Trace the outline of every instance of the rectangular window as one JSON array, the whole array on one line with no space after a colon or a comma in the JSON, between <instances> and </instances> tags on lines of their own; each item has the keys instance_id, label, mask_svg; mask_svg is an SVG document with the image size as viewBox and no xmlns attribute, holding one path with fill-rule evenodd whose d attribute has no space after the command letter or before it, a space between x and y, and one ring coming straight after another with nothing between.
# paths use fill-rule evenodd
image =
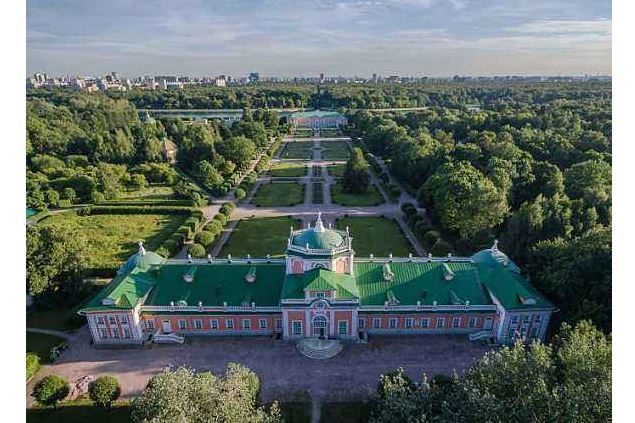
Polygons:
<instances>
[{"instance_id":1,"label":"rectangular window","mask_svg":"<svg viewBox=\"0 0 635 423\"><path fill-rule=\"evenodd\" d=\"M179 319L178 323L180 331L181 330L186 330L187 328L187 320L183 319Z\"/></svg>"},{"instance_id":2,"label":"rectangular window","mask_svg":"<svg viewBox=\"0 0 635 423\"><path fill-rule=\"evenodd\" d=\"M358 328L360 329L364 329L365 327L365 319L358 319Z\"/></svg>"},{"instance_id":3,"label":"rectangular window","mask_svg":"<svg viewBox=\"0 0 635 423\"><path fill-rule=\"evenodd\" d=\"M300 321L293 321L292 324L292 334L295 335L302 335L302 322Z\"/></svg>"},{"instance_id":4,"label":"rectangular window","mask_svg":"<svg viewBox=\"0 0 635 423\"><path fill-rule=\"evenodd\" d=\"M518 322L518 316L512 316L511 320L511 324L516 325Z\"/></svg>"},{"instance_id":5,"label":"rectangular window","mask_svg":"<svg viewBox=\"0 0 635 423\"><path fill-rule=\"evenodd\" d=\"M453 323L452 321L453 328L460 328L461 322L461 318L455 318L457 317L453 318Z\"/></svg>"},{"instance_id":6,"label":"rectangular window","mask_svg":"<svg viewBox=\"0 0 635 423\"><path fill-rule=\"evenodd\" d=\"M201 319L195 319L194 322L195 329L200 330L204 329L203 328L203 323Z\"/></svg>"},{"instance_id":7,"label":"rectangular window","mask_svg":"<svg viewBox=\"0 0 635 423\"><path fill-rule=\"evenodd\" d=\"M105 324L104 317L102 316L97 316L96 319L98 325L103 325Z\"/></svg>"},{"instance_id":8,"label":"rectangular window","mask_svg":"<svg viewBox=\"0 0 635 423\"><path fill-rule=\"evenodd\" d=\"M339 322L338 320L338 334L341 335L347 335L348 333L348 321L344 320L340 320Z\"/></svg>"},{"instance_id":9,"label":"rectangular window","mask_svg":"<svg viewBox=\"0 0 635 423\"><path fill-rule=\"evenodd\" d=\"M325 293L323 292L317 292L316 294L316 298L321 299L323 299L325 297Z\"/></svg>"},{"instance_id":10,"label":"rectangular window","mask_svg":"<svg viewBox=\"0 0 635 423\"><path fill-rule=\"evenodd\" d=\"M424 328L428 328L429 326L430 319L428 318L422 318L421 321L421 327Z\"/></svg>"},{"instance_id":11,"label":"rectangular window","mask_svg":"<svg viewBox=\"0 0 635 423\"><path fill-rule=\"evenodd\" d=\"M392 329L397 328L397 319L395 318L390 318L389 323L389 327Z\"/></svg>"},{"instance_id":12,"label":"rectangular window","mask_svg":"<svg viewBox=\"0 0 635 423\"><path fill-rule=\"evenodd\" d=\"M105 339L103 338L108 338L108 334L107 330L102 328L101 330L100 328L100 338Z\"/></svg>"},{"instance_id":13,"label":"rectangular window","mask_svg":"<svg viewBox=\"0 0 635 423\"><path fill-rule=\"evenodd\" d=\"M114 316L109 316L108 319L110 325L116 325L116 320Z\"/></svg>"},{"instance_id":14,"label":"rectangular window","mask_svg":"<svg viewBox=\"0 0 635 423\"><path fill-rule=\"evenodd\" d=\"M123 337L126 338L131 338L131 334L130 329L126 327L127 328L123 328Z\"/></svg>"},{"instance_id":15,"label":"rectangular window","mask_svg":"<svg viewBox=\"0 0 635 423\"><path fill-rule=\"evenodd\" d=\"M540 328L536 327L533 327L531 333L531 337L533 338L537 338L538 334L538 329Z\"/></svg>"},{"instance_id":16,"label":"rectangular window","mask_svg":"<svg viewBox=\"0 0 635 423\"><path fill-rule=\"evenodd\" d=\"M267 320L265 319L259 319L259 327L262 331L262 329L267 329Z\"/></svg>"},{"instance_id":17,"label":"rectangular window","mask_svg":"<svg viewBox=\"0 0 635 423\"><path fill-rule=\"evenodd\" d=\"M508 337L511 338L515 337L516 329L512 327L510 327L508 333Z\"/></svg>"},{"instance_id":18,"label":"rectangular window","mask_svg":"<svg viewBox=\"0 0 635 423\"><path fill-rule=\"evenodd\" d=\"M121 315L120 317L119 315L119 320L120 324L128 324L128 317L125 315Z\"/></svg>"},{"instance_id":19,"label":"rectangular window","mask_svg":"<svg viewBox=\"0 0 635 423\"><path fill-rule=\"evenodd\" d=\"M212 330L218 330L219 328L219 323L218 319L210 319L210 326Z\"/></svg>"},{"instance_id":20,"label":"rectangular window","mask_svg":"<svg viewBox=\"0 0 635 423\"><path fill-rule=\"evenodd\" d=\"M245 330L250 330L251 328L251 320L249 319L243 319L242 322L242 329Z\"/></svg>"},{"instance_id":21,"label":"rectangular window","mask_svg":"<svg viewBox=\"0 0 635 423\"><path fill-rule=\"evenodd\" d=\"M145 322L147 330L153 330L155 328L155 324L154 320L146 320Z\"/></svg>"},{"instance_id":22,"label":"rectangular window","mask_svg":"<svg viewBox=\"0 0 635 423\"><path fill-rule=\"evenodd\" d=\"M469 320L469 328L476 328L477 320L475 317L471 317Z\"/></svg>"},{"instance_id":23,"label":"rectangular window","mask_svg":"<svg viewBox=\"0 0 635 423\"><path fill-rule=\"evenodd\" d=\"M540 323L542 319L542 316L540 315L535 315L534 319L536 323Z\"/></svg>"},{"instance_id":24,"label":"rectangular window","mask_svg":"<svg viewBox=\"0 0 635 423\"><path fill-rule=\"evenodd\" d=\"M229 330L233 330L234 328L234 323L233 319L227 319L226 322L226 328Z\"/></svg>"},{"instance_id":25,"label":"rectangular window","mask_svg":"<svg viewBox=\"0 0 635 423\"><path fill-rule=\"evenodd\" d=\"M529 316L530 315L523 315L522 320L523 324L529 324L530 319Z\"/></svg>"},{"instance_id":26,"label":"rectangular window","mask_svg":"<svg viewBox=\"0 0 635 423\"><path fill-rule=\"evenodd\" d=\"M381 328L381 318L373 318L373 327L376 328Z\"/></svg>"},{"instance_id":27,"label":"rectangular window","mask_svg":"<svg viewBox=\"0 0 635 423\"><path fill-rule=\"evenodd\" d=\"M280 319L276 319L275 321L275 325L276 331L281 332L283 331L282 320Z\"/></svg>"},{"instance_id":28,"label":"rectangular window","mask_svg":"<svg viewBox=\"0 0 635 423\"><path fill-rule=\"evenodd\" d=\"M112 328L113 339L114 338L119 338L119 329L115 327L116 328Z\"/></svg>"},{"instance_id":29,"label":"rectangular window","mask_svg":"<svg viewBox=\"0 0 635 423\"><path fill-rule=\"evenodd\" d=\"M436 327L439 328L444 328L445 324L445 318L437 318L436 323Z\"/></svg>"},{"instance_id":30,"label":"rectangular window","mask_svg":"<svg viewBox=\"0 0 635 423\"><path fill-rule=\"evenodd\" d=\"M405 327L408 328L412 328L413 326L413 318L406 318L405 321Z\"/></svg>"}]
</instances>

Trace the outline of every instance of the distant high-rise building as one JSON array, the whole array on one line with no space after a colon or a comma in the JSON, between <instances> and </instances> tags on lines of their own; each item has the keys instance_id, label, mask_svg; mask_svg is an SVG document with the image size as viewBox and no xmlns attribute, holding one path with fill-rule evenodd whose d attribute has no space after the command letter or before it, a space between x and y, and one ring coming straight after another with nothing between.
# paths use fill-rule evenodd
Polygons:
<instances>
[{"instance_id":1,"label":"distant high-rise building","mask_svg":"<svg viewBox=\"0 0 635 423\"><path fill-rule=\"evenodd\" d=\"M322 85L325 82L324 73L320 73L320 77L319 81Z\"/></svg>"},{"instance_id":2,"label":"distant high-rise building","mask_svg":"<svg viewBox=\"0 0 635 423\"><path fill-rule=\"evenodd\" d=\"M258 82L260 78L258 72L253 72L249 74L249 82L252 83Z\"/></svg>"},{"instance_id":3,"label":"distant high-rise building","mask_svg":"<svg viewBox=\"0 0 635 423\"><path fill-rule=\"evenodd\" d=\"M375 83L379 83L378 82L377 74L375 73L373 73L372 78L372 83L377 84Z\"/></svg>"}]
</instances>

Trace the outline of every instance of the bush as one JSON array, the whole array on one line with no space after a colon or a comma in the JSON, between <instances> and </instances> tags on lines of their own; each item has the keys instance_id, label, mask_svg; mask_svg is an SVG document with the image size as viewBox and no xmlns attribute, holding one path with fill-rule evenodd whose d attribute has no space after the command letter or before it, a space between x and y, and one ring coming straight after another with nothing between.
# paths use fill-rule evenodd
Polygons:
<instances>
[{"instance_id":1,"label":"bush","mask_svg":"<svg viewBox=\"0 0 635 423\"><path fill-rule=\"evenodd\" d=\"M26 379L29 380L40 368L40 360L39 356L35 353L27 352L26 357Z\"/></svg>"},{"instance_id":2,"label":"bush","mask_svg":"<svg viewBox=\"0 0 635 423\"><path fill-rule=\"evenodd\" d=\"M221 207L219 211L222 214L228 217L229 217L234 210L235 209L235 205L233 203L227 202L226 201Z\"/></svg>"},{"instance_id":3,"label":"bush","mask_svg":"<svg viewBox=\"0 0 635 423\"><path fill-rule=\"evenodd\" d=\"M189 247L188 252L193 258L204 258L206 255L206 250L204 246L200 244L194 244Z\"/></svg>"},{"instance_id":4,"label":"bush","mask_svg":"<svg viewBox=\"0 0 635 423\"><path fill-rule=\"evenodd\" d=\"M164 258L169 258L171 254L170 252L165 246L161 246L154 252Z\"/></svg>"},{"instance_id":5,"label":"bush","mask_svg":"<svg viewBox=\"0 0 635 423\"><path fill-rule=\"evenodd\" d=\"M445 241L441 239L439 239L434 245L431 250L431 254L434 256L439 256L437 257L445 256L449 253L452 252L452 245Z\"/></svg>"},{"instance_id":6,"label":"bush","mask_svg":"<svg viewBox=\"0 0 635 423\"><path fill-rule=\"evenodd\" d=\"M214 234L208 231L202 231L195 236L195 241L205 247L207 247L212 244L215 238Z\"/></svg>"},{"instance_id":7,"label":"bush","mask_svg":"<svg viewBox=\"0 0 635 423\"><path fill-rule=\"evenodd\" d=\"M463 238L455 242L456 251L458 255L467 256L471 255L473 254L476 247L474 243L471 239Z\"/></svg>"},{"instance_id":8,"label":"bush","mask_svg":"<svg viewBox=\"0 0 635 423\"><path fill-rule=\"evenodd\" d=\"M109 408L116 399L120 396L121 390L119 383L116 377L112 376L101 376L89 384L88 392L91 399L95 404L104 408Z\"/></svg>"},{"instance_id":9,"label":"bush","mask_svg":"<svg viewBox=\"0 0 635 423\"><path fill-rule=\"evenodd\" d=\"M184 221L182 226L186 226L187 227L193 232L197 232L199 228L200 221L196 218L195 217L192 217L188 218Z\"/></svg>"},{"instance_id":10,"label":"bush","mask_svg":"<svg viewBox=\"0 0 635 423\"><path fill-rule=\"evenodd\" d=\"M440 238L440 233L436 231L432 230L430 230L424 234L423 238L426 245L428 247L434 246Z\"/></svg>"},{"instance_id":11,"label":"bush","mask_svg":"<svg viewBox=\"0 0 635 423\"><path fill-rule=\"evenodd\" d=\"M101 203L105 201L105 197L103 193L97 191L93 191L90 196L90 199L91 203L96 204Z\"/></svg>"},{"instance_id":12,"label":"bush","mask_svg":"<svg viewBox=\"0 0 635 423\"><path fill-rule=\"evenodd\" d=\"M40 380L34 387L32 394L38 404L45 406L52 406L56 409L57 404L67 396L70 390L70 387L67 381L63 378L57 375L49 375Z\"/></svg>"},{"instance_id":13,"label":"bush","mask_svg":"<svg viewBox=\"0 0 635 423\"><path fill-rule=\"evenodd\" d=\"M220 222L222 226L223 226L227 223L228 217L223 214L219 214L221 213L217 214L213 217L213 220L216 220Z\"/></svg>"},{"instance_id":14,"label":"bush","mask_svg":"<svg viewBox=\"0 0 635 423\"><path fill-rule=\"evenodd\" d=\"M241 189L242 188L238 188L235 190L235 194L234 194L237 201L240 201L245 198L246 194L245 190Z\"/></svg>"},{"instance_id":15,"label":"bush","mask_svg":"<svg viewBox=\"0 0 635 423\"><path fill-rule=\"evenodd\" d=\"M412 203L404 203L403 205L402 203L401 209L404 214L409 217L417 213L415 205Z\"/></svg>"},{"instance_id":16,"label":"bush","mask_svg":"<svg viewBox=\"0 0 635 423\"><path fill-rule=\"evenodd\" d=\"M203 231L209 232L215 235L216 235L222 231L222 225L220 221L216 220L211 220L203 227Z\"/></svg>"}]
</instances>

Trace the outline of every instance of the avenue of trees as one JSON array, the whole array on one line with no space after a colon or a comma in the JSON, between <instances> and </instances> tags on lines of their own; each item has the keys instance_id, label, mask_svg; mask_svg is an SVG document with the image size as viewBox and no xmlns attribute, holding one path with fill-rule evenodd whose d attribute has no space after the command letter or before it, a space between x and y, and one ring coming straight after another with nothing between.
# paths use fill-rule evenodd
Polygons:
<instances>
[{"instance_id":1,"label":"avenue of trees","mask_svg":"<svg viewBox=\"0 0 635 423\"><path fill-rule=\"evenodd\" d=\"M582 321L574 327L564 324L551 345L534 342L528 349L521 341L512 346L489 352L463 373L451 377L437 376L430 380L424 378L415 384L402 369L381 376L378 390L378 402L370 421L374 423L403 422L571 422L587 423L611 420L611 338L597 329L587 321Z\"/></svg>"},{"instance_id":2,"label":"avenue of trees","mask_svg":"<svg viewBox=\"0 0 635 423\"><path fill-rule=\"evenodd\" d=\"M557 318L573 323L586 317L608 332L611 327L611 112L610 90L592 85L575 89L513 90L479 89L478 101L489 107L481 111L469 111L462 107L431 107L425 110L404 114L379 114L366 111L351 112L348 129L353 136L361 136L372 153L382 156L395 176L415 195L419 204L427 210L428 222L415 215L412 223L416 233L433 252L447 250L464 256L490 246L496 237L501 241L500 248L524 269L533 283L562 309ZM466 94L466 90L456 89L457 98Z\"/></svg>"}]
</instances>

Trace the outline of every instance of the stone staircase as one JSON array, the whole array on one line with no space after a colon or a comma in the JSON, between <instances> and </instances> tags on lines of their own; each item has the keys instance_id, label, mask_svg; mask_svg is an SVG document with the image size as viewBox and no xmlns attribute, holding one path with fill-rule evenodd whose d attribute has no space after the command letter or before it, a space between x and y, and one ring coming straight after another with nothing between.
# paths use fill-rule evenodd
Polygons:
<instances>
[{"instance_id":1,"label":"stone staircase","mask_svg":"<svg viewBox=\"0 0 635 423\"><path fill-rule=\"evenodd\" d=\"M308 338L297 341L296 347L300 353L309 358L319 360L324 360L333 357L341 352L343 348L343 346L339 340L323 340L312 338Z\"/></svg>"}]
</instances>

